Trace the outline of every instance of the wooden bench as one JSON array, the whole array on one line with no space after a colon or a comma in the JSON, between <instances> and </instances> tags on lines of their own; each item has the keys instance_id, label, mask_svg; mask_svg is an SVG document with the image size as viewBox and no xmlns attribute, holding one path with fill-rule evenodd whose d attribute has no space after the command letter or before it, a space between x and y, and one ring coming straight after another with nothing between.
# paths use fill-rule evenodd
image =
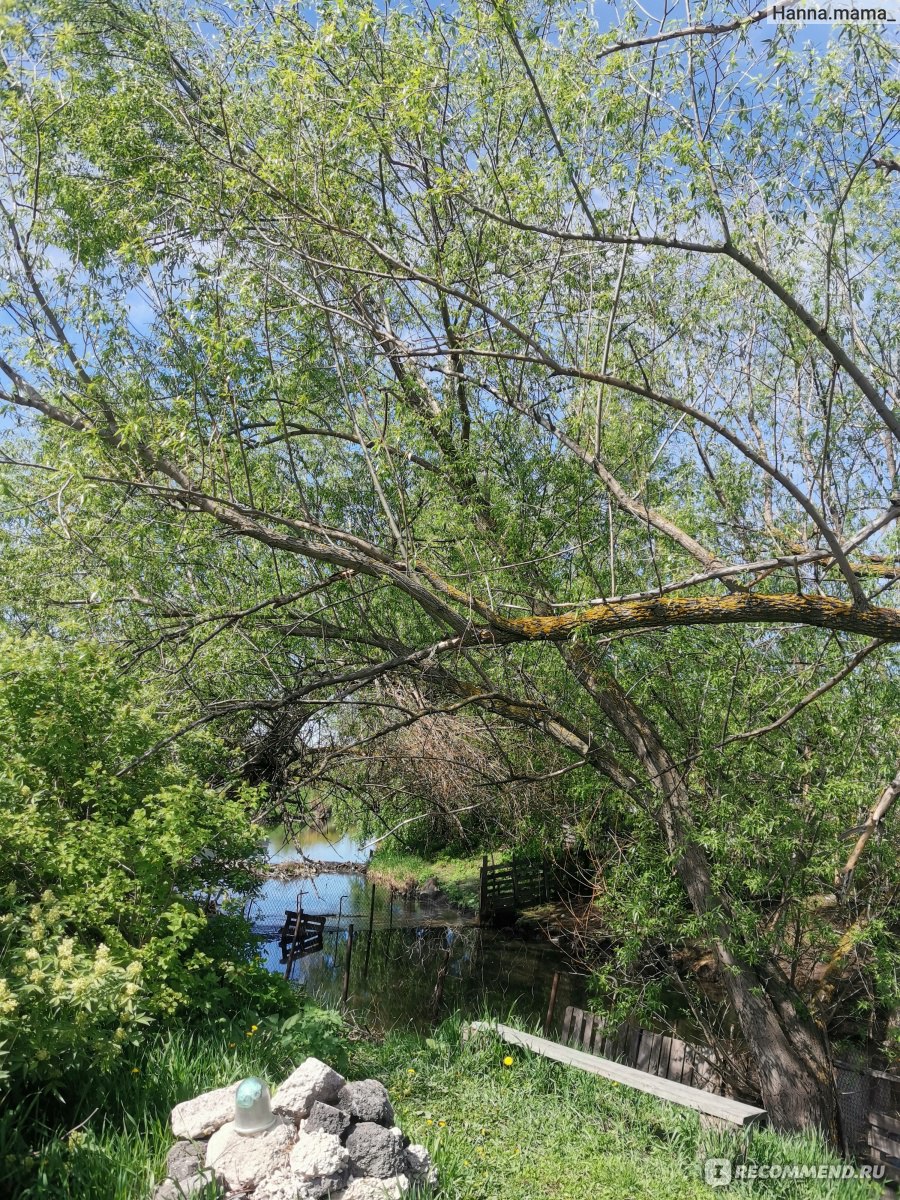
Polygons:
<instances>
[{"instance_id":1,"label":"wooden bench","mask_svg":"<svg viewBox=\"0 0 900 1200\"><path fill-rule=\"evenodd\" d=\"M610 1080L693 1110L732 1126L747 1127L763 1121L767 1115L764 1109L651 1074L634 1068L545 1039L499 1023L476 1021L466 1027L467 1031L490 1033L510 1044L520 1046L549 1059Z\"/></svg>"}]
</instances>

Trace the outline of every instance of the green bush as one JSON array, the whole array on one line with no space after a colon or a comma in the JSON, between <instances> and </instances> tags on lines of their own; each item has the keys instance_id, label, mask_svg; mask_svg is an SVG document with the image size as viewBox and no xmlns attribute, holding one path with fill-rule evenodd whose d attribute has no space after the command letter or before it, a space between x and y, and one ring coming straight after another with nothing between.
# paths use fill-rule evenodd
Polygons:
<instances>
[{"instance_id":1,"label":"green bush","mask_svg":"<svg viewBox=\"0 0 900 1200\"><path fill-rule=\"evenodd\" d=\"M260 833L248 817L260 796L235 781L212 789L201 778L199 764L225 761L224 749L206 734L141 758L172 731L156 718L160 698L124 679L101 651L44 640L0 640L0 935L0 1036L6 1071L34 1082L56 1082L90 1064L108 1066L142 1035L144 1026L176 1014L226 1020L238 1011L287 1013L297 1000L255 960L252 934L233 897L254 890L260 853Z\"/></svg>"}]
</instances>

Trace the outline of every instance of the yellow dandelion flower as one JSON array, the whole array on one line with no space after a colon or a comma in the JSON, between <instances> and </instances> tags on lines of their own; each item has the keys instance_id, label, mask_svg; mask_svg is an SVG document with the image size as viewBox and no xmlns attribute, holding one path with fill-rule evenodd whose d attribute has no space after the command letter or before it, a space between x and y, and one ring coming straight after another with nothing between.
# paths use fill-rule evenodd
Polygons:
<instances>
[{"instance_id":1,"label":"yellow dandelion flower","mask_svg":"<svg viewBox=\"0 0 900 1200\"><path fill-rule=\"evenodd\" d=\"M132 1068L131 1074L135 1075L140 1073L140 1069L138 1068Z\"/></svg>"},{"instance_id":2,"label":"yellow dandelion flower","mask_svg":"<svg viewBox=\"0 0 900 1200\"><path fill-rule=\"evenodd\" d=\"M408 1076L414 1076L416 1073L415 1069L411 1068L410 1067L407 1071Z\"/></svg>"},{"instance_id":3,"label":"yellow dandelion flower","mask_svg":"<svg viewBox=\"0 0 900 1200\"><path fill-rule=\"evenodd\" d=\"M432 1126L434 1123L432 1119L428 1119L427 1118L426 1123L428 1126Z\"/></svg>"},{"instance_id":4,"label":"yellow dandelion flower","mask_svg":"<svg viewBox=\"0 0 900 1200\"><path fill-rule=\"evenodd\" d=\"M441 1127L445 1127L446 1125L446 1121L444 1120L439 1120L438 1124L440 1128Z\"/></svg>"},{"instance_id":5,"label":"yellow dandelion flower","mask_svg":"<svg viewBox=\"0 0 900 1200\"><path fill-rule=\"evenodd\" d=\"M514 1059L510 1056L506 1056L503 1060L503 1066L509 1067L513 1065Z\"/></svg>"}]
</instances>

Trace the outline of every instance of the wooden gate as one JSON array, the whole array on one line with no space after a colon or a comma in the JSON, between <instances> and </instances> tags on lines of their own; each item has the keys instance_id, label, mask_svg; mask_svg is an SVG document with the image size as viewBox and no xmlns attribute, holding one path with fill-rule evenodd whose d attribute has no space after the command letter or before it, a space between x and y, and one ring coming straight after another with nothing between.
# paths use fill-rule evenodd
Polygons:
<instances>
[{"instance_id":1,"label":"wooden gate","mask_svg":"<svg viewBox=\"0 0 900 1200\"><path fill-rule=\"evenodd\" d=\"M554 889L550 871L544 862L529 860L515 860L497 865L489 864L485 854L481 869L479 916L482 923L489 923L505 916L512 916L527 907L545 902L550 899Z\"/></svg>"}]
</instances>

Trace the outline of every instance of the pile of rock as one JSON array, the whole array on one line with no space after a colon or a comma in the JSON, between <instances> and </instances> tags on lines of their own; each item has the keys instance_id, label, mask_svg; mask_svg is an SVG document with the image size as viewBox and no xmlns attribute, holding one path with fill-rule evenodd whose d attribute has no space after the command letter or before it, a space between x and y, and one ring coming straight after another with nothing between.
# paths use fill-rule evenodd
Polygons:
<instances>
[{"instance_id":1,"label":"pile of rock","mask_svg":"<svg viewBox=\"0 0 900 1200\"><path fill-rule=\"evenodd\" d=\"M276 1121L266 1130L252 1135L238 1132L234 1124L236 1084L201 1095L176 1106L171 1115L173 1132L178 1140L167 1155L167 1178L156 1189L155 1200L176 1200L217 1190L222 1197L250 1197L261 1200L397 1200L413 1186L436 1183L436 1174L425 1146L411 1145L394 1122L394 1113L385 1087L375 1079L349 1083L337 1072L316 1058L309 1058L279 1086L271 1102Z\"/></svg>"}]
</instances>

